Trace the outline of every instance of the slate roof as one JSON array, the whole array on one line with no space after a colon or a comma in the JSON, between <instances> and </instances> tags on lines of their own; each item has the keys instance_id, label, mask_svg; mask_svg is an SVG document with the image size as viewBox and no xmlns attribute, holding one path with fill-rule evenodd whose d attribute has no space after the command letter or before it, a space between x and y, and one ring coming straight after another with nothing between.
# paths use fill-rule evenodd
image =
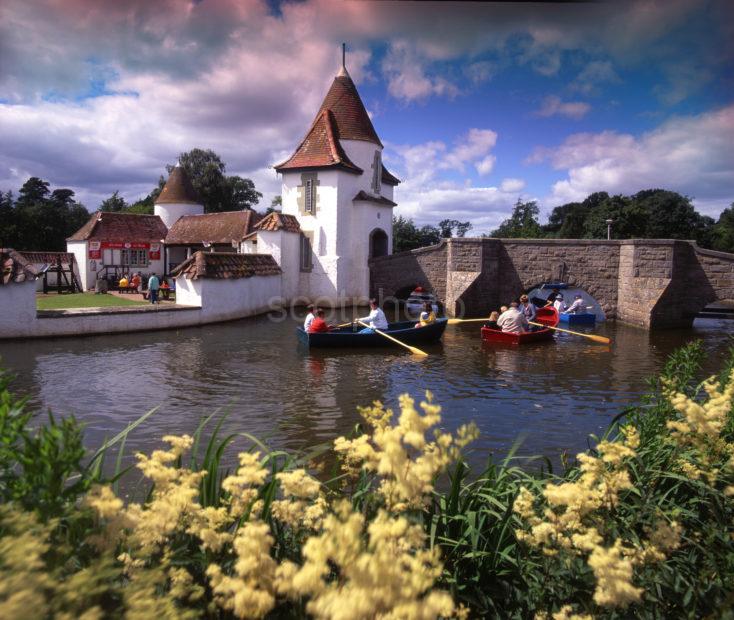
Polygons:
<instances>
[{"instance_id":1,"label":"slate roof","mask_svg":"<svg viewBox=\"0 0 734 620\"><path fill-rule=\"evenodd\" d=\"M329 167L336 167L360 175L363 171L350 160L340 145L338 131L336 127L333 113L327 109L323 109L318 115L303 140L289 159L274 167L278 171L299 169L298 170Z\"/></svg>"},{"instance_id":2,"label":"slate roof","mask_svg":"<svg viewBox=\"0 0 734 620\"><path fill-rule=\"evenodd\" d=\"M398 204L382 196L374 196L367 193L362 189L353 199L355 201L361 200L362 201L366 201L378 204L384 206L394 207Z\"/></svg>"},{"instance_id":3,"label":"slate roof","mask_svg":"<svg viewBox=\"0 0 734 620\"><path fill-rule=\"evenodd\" d=\"M260 216L253 210L238 211L182 216L173 224L164 242L168 245L198 245L204 242L221 245L240 241L250 233L255 223L259 221Z\"/></svg>"},{"instance_id":4,"label":"slate roof","mask_svg":"<svg viewBox=\"0 0 734 620\"><path fill-rule=\"evenodd\" d=\"M91 215L88 221L75 233L66 240L69 241L83 241L87 240L125 242L158 242L166 237L167 229L160 217L156 215L148 215L125 213L105 212L97 211Z\"/></svg>"},{"instance_id":5,"label":"slate roof","mask_svg":"<svg viewBox=\"0 0 734 620\"><path fill-rule=\"evenodd\" d=\"M361 173L361 169L354 165L345 155L339 144L339 140L360 140L382 145L352 79L343 68L335 78L323 101L314 121L306 136L289 159L275 166L276 171L340 166L346 170Z\"/></svg>"},{"instance_id":6,"label":"slate roof","mask_svg":"<svg viewBox=\"0 0 734 620\"><path fill-rule=\"evenodd\" d=\"M284 230L287 232L299 233L301 231L299 222L296 216L277 212L271 212L258 222L254 227L254 231L273 231Z\"/></svg>"},{"instance_id":7,"label":"slate roof","mask_svg":"<svg viewBox=\"0 0 734 620\"><path fill-rule=\"evenodd\" d=\"M200 278L219 279L231 279L246 278L256 276L267 276L280 274L281 270L274 258L268 254L249 254L217 253L197 251L188 259L176 267L170 274L174 277L184 277L195 280Z\"/></svg>"},{"instance_id":8,"label":"slate roof","mask_svg":"<svg viewBox=\"0 0 734 620\"><path fill-rule=\"evenodd\" d=\"M159 196L155 201L156 204L169 204L173 203L186 204L202 204L187 175L183 167L177 164L171 172L167 181Z\"/></svg>"},{"instance_id":9,"label":"slate roof","mask_svg":"<svg viewBox=\"0 0 734 620\"><path fill-rule=\"evenodd\" d=\"M0 285L7 285L13 283L20 283L35 279L39 274L38 270L32 265L18 252L10 248L0 248Z\"/></svg>"}]
</instances>

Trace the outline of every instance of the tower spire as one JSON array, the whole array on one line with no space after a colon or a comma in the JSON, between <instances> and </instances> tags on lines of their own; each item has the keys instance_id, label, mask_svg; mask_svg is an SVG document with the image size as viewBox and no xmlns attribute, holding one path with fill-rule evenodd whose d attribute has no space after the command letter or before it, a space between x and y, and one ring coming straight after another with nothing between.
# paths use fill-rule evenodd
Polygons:
<instances>
[{"instance_id":1,"label":"tower spire","mask_svg":"<svg viewBox=\"0 0 734 620\"><path fill-rule=\"evenodd\" d=\"M342 42L342 65L337 74L337 77L350 77L350 76L346 68L345 58L346 56L346 44Z\"/></svg>"}]
</instances>

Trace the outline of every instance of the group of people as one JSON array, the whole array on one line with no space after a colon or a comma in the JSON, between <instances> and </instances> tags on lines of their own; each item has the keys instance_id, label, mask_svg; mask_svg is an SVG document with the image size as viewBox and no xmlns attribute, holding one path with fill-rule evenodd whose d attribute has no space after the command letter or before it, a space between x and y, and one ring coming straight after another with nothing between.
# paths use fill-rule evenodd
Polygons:
<instances>
[{"instance_id":1,"label":"group of people","mask_svg":"<svg viewBox=\"0 0 734 620\"><path fill-rule=\"evenodd\" d=\"M528 295L524 294L519 297L519 301L512 301L509 306L502 306L499 311L493 311L490 315L488 321L485 326L494 329L499 329L504 332L520 333L534 331L543 327L531 324L535 321L537 310L536 304L529 299ZM545 301L545 306L553 306L557 312L578 313L585 311L585 307L582 295L577 294L571 306L565 306L563 295L556 289L553 290Z\"/></svg>"},{"instance_id":2,"label":"group of people","mask_svg":"<svg viewBox=\"0 0 734 620\"><path fill-rule=\"evenodd\" d=\"M353 323L360 323L368 325L358 332L360 333L374 333L374 329L388 329L388 323L385 315L378 303L377 299L370 299L370 312L367 316L354 319ZM310 305L307 307L308 313L303 324L304 330L308 333L317 333L328 332L337 326L328 325L325 320L325 311L321 308Z\"/></svg>"},{"instance_id":3,"label":"group of people","mask_svg":"<svg viewBox=\"0 0 734 620\"><path fill-rule=\"evenodd\" d=\"M370 312L367 316L354 319L352 323L362 324L363 328L357 333L374 333L375 329L381 330L388 329L388 321L383 311L379 306L377 299L370 299ZM303 325L304 330L308 333L316 333L327 332L336 327L332 325L328 325L325 320L325 311L321 308L310 305L307 307L308 312ZM436 321L436 315L430 302L426 302L424 308L419 317L419 322L415 324L416 328L424 327L433 323Z\"/></svg>"},{"instance_id":4,"label":"group of people","mask_svg":"<svg viewBox=\"0 0 734 620\"><path fill-rule=\"evenodd\" d=\"M143 289L143 278L141 273L138 272L131 275L124 274L118 283L118 288L122 291L127 290L136 291L143 296L144 299L149 299L152 304L160 304L159 297L161 290L167 300L172 289L166 278L161 281L154 271L148 279L147 284L148 296Z\"/></svg>"}]
</instances>

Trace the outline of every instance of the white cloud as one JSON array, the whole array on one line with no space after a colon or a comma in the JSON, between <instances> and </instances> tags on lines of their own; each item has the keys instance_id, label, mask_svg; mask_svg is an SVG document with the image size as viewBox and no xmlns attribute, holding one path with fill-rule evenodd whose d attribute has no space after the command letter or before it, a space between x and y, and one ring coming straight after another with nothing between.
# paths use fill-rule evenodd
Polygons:
<instances>
[{"instance_id":1,"label":"white cloud","mask_svg":"<svg viewBox=\"0 0 734 620\"><path fill-rule=\"evenodd\" d=\"M554 184L549 201L554 204L579 200L596 191L606 191L612 193L631 193L648 188L666 188L691 196L695 202L713 214L726 207L734 198L731 193L734 186L734 156L730 147L734 142L734 104L719 110L695 116L672 118L656 129L638 137L609 131L594 134L586 133L571 135L558 147L536 149L529 159L529 163L547 160L558 170L565 170L568 176Z\"/></svg>"},{"instance_id":2,"label":"white cloud","mask_svg":"<svg viewBox=\"0 0 734 620\"><path fill-rule=\"evenodd\" d=\"M540 117L563 116L577 120L581 118L587 114L592 107L587 103L578 101L574 102L564 102L557 96L552 95L545 98L540 108L535 114Z\"/></svg>"},{"instance_id":3,"label":"white cloud","mask_svg":"<svg viewBox=\"0 0 734 620\"><path fill-rule=\"evenodd\" d=\"M599 85L606 83L617 83L621 81L614 68L611 61L606 60L604 61L593 61L588 63L580 72L570 86L571 89L578 91L586 95L598 94L599 90Z\"/></svg>"},{"instance_id":4,"label":"white cloud","mask_svg":"<svg viewBox=\"0 0 734 620\"><path fill-rule=\"evenodd\" d=\"M390 49L382 63L382 67L388 81L388 91L393 97L407 101L424 99L431 95L454 97L459 93L459 88L443 77L428 75L426 69L428 62L418 54L417 50L405 41L396 41L391 44Z\"/></svg>"},{"instance_id":5,"label":"white cloud","mask_svg":"<svg viewBox=\"0 0 734 620\"><path fill-rule=\"evenodd\" d=\"M500 188L501 191L510 193L519 192L523 190L526 184L523 179L515 178L506 178L501 181Z\"/></svg>"}]
</instances>

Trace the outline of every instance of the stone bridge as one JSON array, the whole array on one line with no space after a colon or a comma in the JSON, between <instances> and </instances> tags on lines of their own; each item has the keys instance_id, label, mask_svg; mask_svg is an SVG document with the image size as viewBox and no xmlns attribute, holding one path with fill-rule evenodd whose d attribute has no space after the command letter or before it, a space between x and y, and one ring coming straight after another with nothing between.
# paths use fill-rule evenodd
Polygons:
<instances>
[{"instance_id":1,"label":"stone bridge","mask_svg":"<svg viewBox=\"0 0 734 620\"><path fill-rule=\"evenodd\" d=\"M385 298L390 296L405 297L415 286L420 285L434 291L443 302L448 315L480 316L544 282L563 282L584 289L599 302L607 317L650 329L690 326L696 314L707 305L715 301L734 300L734 254L701 249L694 242L674 240L609 240L513 239L453 238L432 246L370 260L371 295Z\"/></svg>"}]
</instances>

